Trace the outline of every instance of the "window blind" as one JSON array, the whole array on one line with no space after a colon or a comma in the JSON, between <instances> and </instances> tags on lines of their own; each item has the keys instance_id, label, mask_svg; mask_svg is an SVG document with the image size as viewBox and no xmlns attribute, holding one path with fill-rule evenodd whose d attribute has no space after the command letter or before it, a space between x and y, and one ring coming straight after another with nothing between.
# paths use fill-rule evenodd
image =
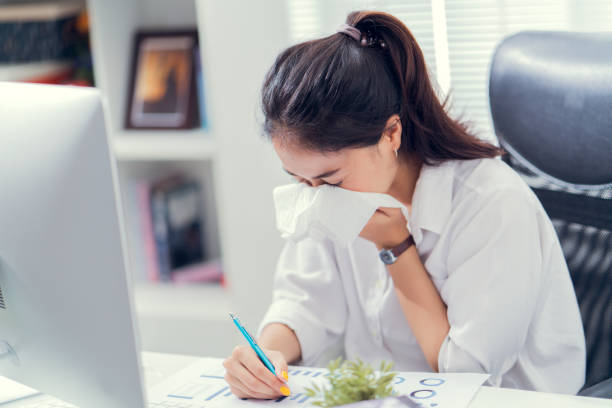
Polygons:
<instances>
[{"instance_id":1,"label":"window blind","mask_svg":"<svg viewBox=\"0 0 612 408\"><path fill-rule=\"evenodd\" d=\"M428 69L433 80L436 74L431 0L398 1L394 0L336 0L332 1L318 0L290 0L288 9L290 26L289 31L291 43L295 43L333 34L338 26L345 22L347 15L353 10L375 10L388 12L399 18L410 30L423 51Z\"/></svg>"},{"instance_id":2,"label":"window blind","mask_svg":"<svg viewBox=\"0 0 612 408\"><path fill-rule=\"evenodd\" d=\"M488 80L491 59L496 46L504 37L523 30L606 31L612 31L612 1L606 0L406 0L337 0L333 1L317 0L289 0L290 37L293 43L334 33L337 26L343 22L350 11L360 9L382 10L390 13L402 20L411 31L422 49L433 81L442 85L444 93L450 88L453 117L460 115L471 124L474 131L484 139L496 141L490 117L488 94ZM434 32L446 34L446 41L434 41ZM432 13L441 3L444 13ZM442 61L446 66L436 67L436 61Z\"/></svg>"}]
</instances>

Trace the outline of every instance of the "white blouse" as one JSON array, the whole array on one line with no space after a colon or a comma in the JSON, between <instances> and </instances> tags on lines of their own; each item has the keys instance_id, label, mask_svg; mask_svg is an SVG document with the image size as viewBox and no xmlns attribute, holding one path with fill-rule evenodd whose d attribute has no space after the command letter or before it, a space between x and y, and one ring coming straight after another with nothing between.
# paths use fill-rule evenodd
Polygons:
<instances>
[{"instance_id":1,"label":"white blouse","mask_svg":"<svg viewBox=\"0 0 612 408\"><path fill-rule=\"evenodd\" d=\"M477 159L465 161L449 161L437 166L423 166L416 184L408 226L414 237L419 255L446 306L450 330L439 352L438 363L440 372L483 372L491 375L488 385L561 393L576 393L585 382L585 341L578 305L568 271L554 227L535 195L517 173L499 159ZM398 371L431 371L396 297L393 282L373 243L359 237L351 245L342 248L328 240L318 241L308 238L296 243L287 240L280 256L274 282L274 298L259 327L259 333L271 322L284 323L296 332L302 351L302 364L314 366L334 343L343 341L345 357L352 359L358 357L377 366L381 360L393 361Z\"/></svg>"}]
</instances>

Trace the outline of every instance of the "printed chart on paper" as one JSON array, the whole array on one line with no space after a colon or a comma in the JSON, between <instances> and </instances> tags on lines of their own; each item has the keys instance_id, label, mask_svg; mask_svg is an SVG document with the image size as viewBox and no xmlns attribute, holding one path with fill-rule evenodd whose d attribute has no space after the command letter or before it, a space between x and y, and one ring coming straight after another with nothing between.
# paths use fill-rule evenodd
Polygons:
<instances>
[{"instance_id":1,"label":"printed chart on paper","mask_svg":"<svg viewBox=\"0 0 612 408\"><path fill-rule=\"evenodd\" d=\"M178 402L189 402L205 408L225 407L274 406L279 408L283 406L308 407L312 399L305 394L304 387L309 387L314 383L325 385L329 374L326 369L297 366L289 366L289 386L292 392L290 396L269 400L241 400L233 395L224 379L225 370L222 365L223 359L203 358L192 364L155 387L149 395L155 400L174 400ZM489 377L485 374L467 373L443 373L399 372L394 381L394 388L398 395L407 395L415 402L424 408L466 407L484 381Z\"/></svg>"}]
</instances>

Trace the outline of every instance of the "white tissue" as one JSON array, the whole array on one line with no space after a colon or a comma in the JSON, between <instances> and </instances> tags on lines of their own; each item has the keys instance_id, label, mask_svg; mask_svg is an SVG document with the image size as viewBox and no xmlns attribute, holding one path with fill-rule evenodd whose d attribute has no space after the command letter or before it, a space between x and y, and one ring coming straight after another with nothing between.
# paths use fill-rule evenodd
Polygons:
<instances>
[{"instance_id":1,"label":"white tissue","mask_svg":"<svg viewBox=\"0 0 612 408\"><path fill-rule=\"evenodd\" d=\"M330 239L338 244L347 245L357 238L378 207L400 208L405 218L409 221L409 214L407 208L395 198L386 194L363 192L357 192L327 185L311 187L303 183L295 183L276 187L273 192L276 214L277 227L281 233L282 237L295 241L299 241L309 236L318 240L326 238Z\"/></svg>"}]
</instances>

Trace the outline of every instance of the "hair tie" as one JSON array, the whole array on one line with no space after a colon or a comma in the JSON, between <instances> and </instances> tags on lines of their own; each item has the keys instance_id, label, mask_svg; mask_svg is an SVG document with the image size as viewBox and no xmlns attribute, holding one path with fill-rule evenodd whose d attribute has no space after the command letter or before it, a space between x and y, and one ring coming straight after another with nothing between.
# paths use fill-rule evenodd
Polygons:
<instances>
[{"instance_id":1,"label":"hair tie","mask_svg":"<svg viewBox=\"0 0 612 408\"><path fill-rule=\"evenodd\" d=\"M337 32L345 34L356 40L358 42L360 42L361 38L361 31L355 27L345 23L343 24L342 24L338 27Z\"/></svg>"},{"instance_id":2,"label":"hair tie","mask_svg":"<svg viewBox=\"0 0 612 408\"><path fill-rule=\"evenodd\" d=\"M348 24L344 23L337 28L337 32L347 35L352 38L363 46L373 45L377 43L380 47L384 49L386 48L386 44L381 38L377 38L369 31L367 31L365 37L359 29L355 27Z\"/></svg>"}]
</instances>

